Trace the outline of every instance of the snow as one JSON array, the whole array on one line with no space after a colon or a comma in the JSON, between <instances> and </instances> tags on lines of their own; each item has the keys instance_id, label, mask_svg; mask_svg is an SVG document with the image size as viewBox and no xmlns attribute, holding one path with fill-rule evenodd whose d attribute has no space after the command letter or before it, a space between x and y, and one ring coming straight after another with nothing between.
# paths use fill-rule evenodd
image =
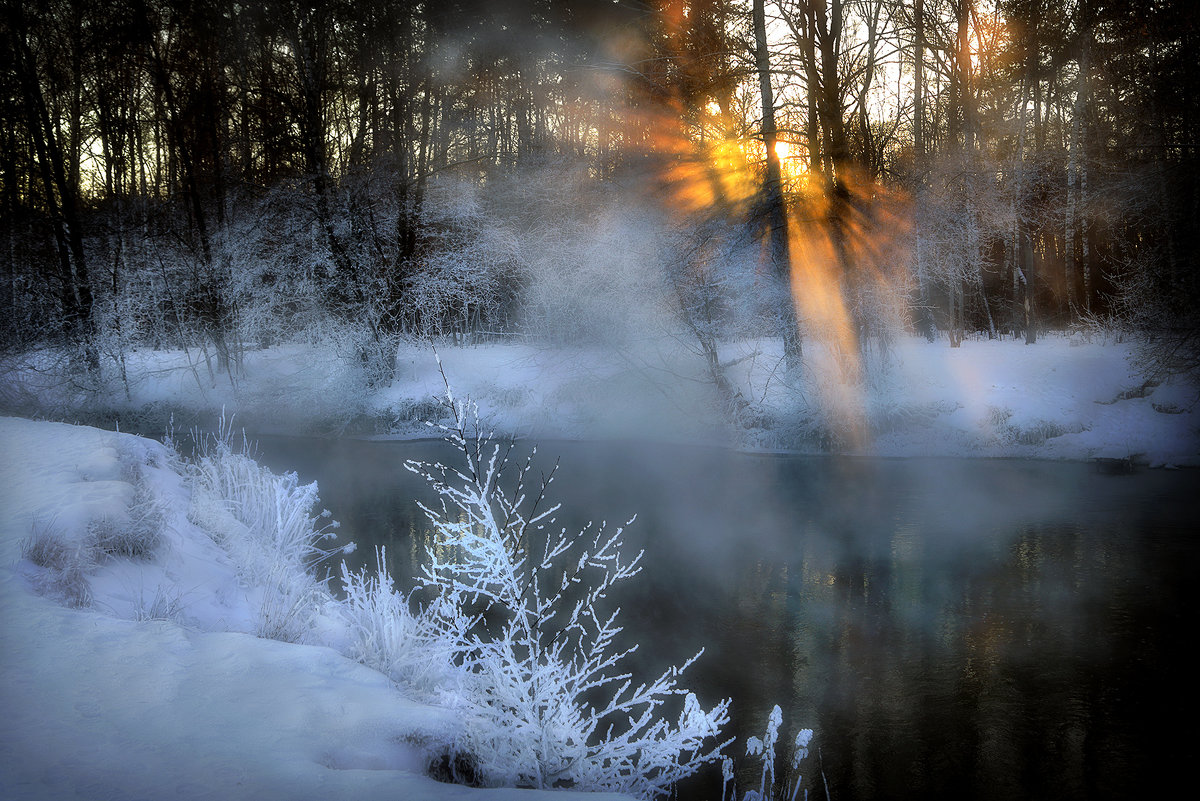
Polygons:
<instances>
[{"instance_id":1,"label":"snow","mask_svg":"<svg viewBox=\"0 0 1200 801\"><path fill-rule=\"evenodd\" d=\"M1050 335L1031 347L1017 341L968 341L956 349L913 339L899 347L894 375L895 388L887 390L899 407L939 409L926 426L905 427L876 438L873 452L889 456L927 455L1075 459L1135 457L1150 464L1200 464L1200 442L1194 410L1198 396L1197 389L1178 378L1148 389L1145 397L1119 399L1122 394L1140 389L1146 381L1135 369L1132 346L1079 343L1066 337Z\"/></svg>"},{"instance_id":2,"label":"snow","mask_svg":"<svg viewBox=\"0 0 1200 801\"><path fill-rule=\"evenodd\" d=\"M1200 391L1179 376L1145 389L1145 397L1134 397L1147 381L1136 368L1134 345L1088 343L1051 333L1032 346L1013 340L968 340L958 348L916 337L901 339L865 366L865 378L849 392L872 433L862 441L844 443L843 450L881 456L1011 457L1086 460L1097 457L1136 458L1152 465L1200 465L1200 423L1195 412ZM542 437L585 438L603 436L722 440L733 446L795 449L801 445L753 432L730 435L697 356L682 345L657 345L640 351L546 350L511 344L439 349L440 358L457 395L470 395L497 429ZM783 370L779 341L732 342L721 354L729 376L755 410L778 421L792 414L819 422L830 417L831 398L847 403L839 378L828 352L817 343L805 343L806 362L799 384L790 384ZM396 408L443 391L442 378L429 348L411 347L401 351L397 381L371 399L378 409Z\"/></svg>"},{"instance_id":3,"label":"snow","mask_svg":"<svg viewBox=\"0 0 1200 801\"><path fill-rule=\"evenodd\" d=\"M720 354L728 377L748 403L745 421L731 427L701 357L688 339L659 332L602 346L548 346L529 341L505 341L466 346L439 345L437 353L457 397L469 396L498 431L537 438L643 438L714 442L749 449L818 451L830 449L883 456L1013 457L1086 460L1097 457L1133 458L1149 464L1200 465L1196 410L1200 389L1181 376L1150 387L1137 367L1137 345L1047 333L1033 346L1014 340L967 339L959 348L917 337L901 337L882 349L874 344L858 366L862 378L849 381L828 347L811 338L804 343L805 362L797 380L783 369L780 341L768 339L725 343ZM243 374L233 382L221 373L211 381L196 353L140 351L127 355L131 400L114 385L103 402L72 397L38 370L10 371L3 397L26 399L25 408L59 419L88 419L88 410L106 406L110 414L155 435L171 411L183 422L226 411L252 431L278 433L311 432L405 438L431 436L424 422L434 412L445 385L432 346L413 341L398 348L395 380L386 386L367 387L353 362L330 343L291 345L246 352ZM866 433L852 438L830 436L849 420Z\"/></svg>"},{"instance_id":4,"label":"snow","mask_svg":"<svg viewBox=\"0 0 1200 801\"><path fill-rule=\"evenodd\" d=\"M189 491L169 450L158 442L92 428L3 417L0 421L0 449L7 455L0 469L0 600L0 799L388 799L529 798L539 794L523 790L483 790L438 783L422 774L432 748L449 741L462 724L450 711L410 701L384 676L323 645L285 643L253 637L251 599L222 550L188 519ZM22 557L22 545L35 529L48 527L64 540L80 542L90 520L119 518L135 493L134 476L145 483L164 509L164 538L147 560L109 556L87 573L94 600L89 608L68 608L51 594L35 592L41 569ZM145 620L152 597L178 592L178 611L169 619Z\"/></svg>"}]
</instances>

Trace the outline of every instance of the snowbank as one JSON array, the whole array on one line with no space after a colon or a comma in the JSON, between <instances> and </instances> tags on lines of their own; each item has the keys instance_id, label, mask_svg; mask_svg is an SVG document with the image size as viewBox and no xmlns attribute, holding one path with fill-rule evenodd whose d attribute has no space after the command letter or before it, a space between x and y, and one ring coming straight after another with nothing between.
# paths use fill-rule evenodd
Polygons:
<instances>
[{"instance_id":1,"label":"snowbank","mask_svg":"<svg viewBox=\"0 0 1200 801\"><path fill-rule=\"evenodd\" d=\"M433 747L452 739L461 723L450 712L407 700L382 674L349 660L330 647L279 642L253 637L255 602L225 553L187 518L189 493L171 451L157 442L91 428L0 418L0 510L0 757L0 799L376 799L530 798L534 791L480 790L437 782L423 775ZM53 573L22 556L23 544L36 535L74 547L101 525L135 527L139 495L152 498L162 533L145 553L107 555L85 567L89 602L82 609L69 606L79 598L46 578Z\"/></svg>"},{"instance_id":2,"label":"snowbank","mask_svg":"<svg viewBox=\"0 0 1200 801\"><path fill-rule=\"evenodd\" d=\"M827 348L807 342L801 379L792 383L783 367L781 342L764 340L728 344L721 353L729 377L749 405L743 415L748 427L731 431L697 355L680 343L668 348L663 342L637 352L541 350L514 344L440 350L440 358L457 395L469 394L498 429L539 436L582 438L600 436L702 439L742 447L797 450L835 450L883 456L1019 457L1080 460L1130 457L1151 465L1200 465L1200 389L1180 378L1150 385L1137 369L1133 345L1092 343L1050 334L1031 347L1014 340L968 340L959 348L914 337L897 340L885 353L868 353L860 383L846 387ZM401 352L397 382L375 395L377 409L402 409L442 392L442 379L430 350L413 348ZM827 434L838 422L839 404L850 407L867 429L861 440L838 439Z\"/></svg>"},{"instance_id":3,"label":"snowbank","mask_svg":"<svg viewBox=\"0 0 1200 801\"><path fill-rule=\"evenodd\" d=\"M1017 457L1084 460L1097 457L1130 458L1153 465L1200 465L1197 407L1200 389L1179 377L1151 385L1137 368L1135 345L1093 342L1050 333L1031 346L1012 340L967 339L959 349L915 337L901 338L882 350L873 346L857 366L861 379L845 381L845 368L822 343L806 340L799 379L784 370L780 341L769 339L727 343L720 353L727 377L746 404L732 426L701 355L687 340L663 336L606 347L544 347L520 341L438 349L456 396L470 396L499 431L540 438L648 438L712 442L753 449L850 452L888 456ZM444 385L432 347L409 343L398 350L394 382L370 387L330 345L286 346L246 353L244 374L234 382L223 374L211 379L182 353L142 352L129 354L130 400L115 385L99 396L71 396L47 374L30 369L9 371L0 395L9 407L65 419L117 418L122 425L157 435L172 411L181 425L225 410L238 416L238 425L263 433L313 432L391 437L430 436L424 421L437 414ZM847 420L858 432L846 436Z\"/></svg>"}]
</instances>

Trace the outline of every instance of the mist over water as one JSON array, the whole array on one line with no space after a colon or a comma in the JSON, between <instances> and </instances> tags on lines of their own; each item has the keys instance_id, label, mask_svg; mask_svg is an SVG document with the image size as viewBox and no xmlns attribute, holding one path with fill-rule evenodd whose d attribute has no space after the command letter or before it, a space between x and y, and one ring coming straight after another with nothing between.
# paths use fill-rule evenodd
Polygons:
<instances>
[{"instance_id":1,"label":"mist over water","mask_svg":"<svg viewBox=\"0 0 1200 801\"><path fill-rule=\"evenodd\" d=\"M802 726L816 729L813 756L800 768L813 798L823 798L822 772L834 798L1119 798L1166 788L1186 763L1187 742L1172 734L1173 722L1195 710L1185 652L1197 620L1185 588L1200 563L1199 519L1189 500L1195 477L1188 471L1105 476L1085 464L988 460L885 460L747 455L719 449L629 442L551 442L538 448L545 470L562 459L552 499L564 503L557 520L569 528L604 519L616 525L638 514L626 535L626 551L645 548L644 572L615 591L629 641L640 645L626 665L637 678L707 650L682 681L707 703L732 696L731 754L742 760L743 784L758 767L743 759L745 736L759 734L773 703L784 708L784 743ZM401 464L405 458L452 460L454 453L440 442L389 443L268 438L259 442L265 463L320 481L323 502L342 523L341 537L358 542L357 564L373 563L373 545L387 545L390 568L401 586L417 570L428 526L413 500L432 496ZM681 797L718 797L721 783L715 771L681 789Z\"/></svg>"}]
</instances>

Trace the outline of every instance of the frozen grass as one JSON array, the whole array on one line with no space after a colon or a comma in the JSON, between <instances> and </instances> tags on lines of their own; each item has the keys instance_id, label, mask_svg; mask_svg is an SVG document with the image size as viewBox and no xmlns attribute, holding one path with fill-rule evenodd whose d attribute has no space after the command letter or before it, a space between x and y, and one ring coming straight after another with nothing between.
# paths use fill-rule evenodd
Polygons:
<instances>
[{"instance_id":1,"label":"frozen grass","mask_svg":"<svg viewBox=\"0 0 1200 801\"><path fill-rule=\"evenodd\" d=\"M134 483L134 498L124 518L102 518L91 521L88 526L87 544L98 552L109 556L146 559L159 547L163 540L164 512L148 487L139 477Z\"/></svg>"},{"instance_id":2,"label":"frozen grass","mask_svg":"<svg viewBox=\"0 0 1200 801\"><path fill-rule=\"evenodd\" d=\"M163 585L158 585L153 596L148 602L144 595L140 595L134 610L134 619L138 621L178 621L182 620L184 607L181 594L176 590Z\"/></svg>"},{"instance_id":3,"label":"frozen grass","mask_svg":"<svg viewBox=\"0 0 1200 801\"><path fill-rule=\"evenodd\" d=\"M75 608L92 606L93 592L88 577L104 560L118 558L149 560L163 543L165 519L164 509L145 480L137 463L126 463L126 476L133 484L133 501L120 513L91 519L86 523L84 534L73 536L52 522L36 519L31 525L31 535L22 545L21 555L41 569L34 577L35 588L42 594L56 598L66 605Z\"/></svg>"},{"instance_id":4,"label":"frozen grass","mask_svg":"<svg viewBox=\"0 0 1200 801\"><path fill-rule=\"evenodd\" d=\"M763 737L751 736L746 739L745 753L747 757L758 757L761 767L757 789L747 789L739 801L797 801L803 780L800 769L808 756L814 732L810 729L799 729L791 746L790 769L781 769L777 776L776 765L776 747L779 741L779 731L783 720L781 708L776 704L769 715ZM725 755L722 759L722 801L738 801L733 758ZM808 789L803 797L808 799Z\"/></svg>"},{"instance_id":5,"label":"frozen grass","mask_svg":"<svg viewBox=\"0 0 1200 801\"><path fill-rule=\"evenodd\" d=\"M331 599L324 582L316 580L310 573L297 571L289 565L280 564L263 585L255 632L257 636L284 642L302 642L309 639L309 634L318 616Z\"/></svg>"},{"instance_id":6,"label":"frozen grass","mask_svg":"<svg viewBox=\"0 0 1200 801\"><path fill-rule=\"evenodd\" d=\"M431 698L446 691L455 684L451 668L453 650L449 641L432 623L429 614L413 613L409 598L395 589L394 582L387 570L385 553L382 548L377 554L377 569L371 573L365 568L358 572L351 571L342 562L341 577L345 597L339 608L351 635L347 656L381 672L421 697Z\"/></svg>"},{"instance_id":7,"label":"frozen grass","mask_svg":"<svg viewBox=\"0 0 1200 801\"><path fill-rule=\"evenodd\" d=\"M325 582L314 574L320 563L352 547L323 549L322 542L335 538L336 522L327 521L328 511L312 514L319 502L317 484L301 484L295 472L276 475L233 447L229 427L223 423L220 434L201 442L201 453L190 468L193 489L188 518L208 532L230 557L242 582L262 596L258 606L256 632L261 636L293 643L305 640L322 608L332 600Z\"/></svg>"},{"instance_id":8,"label":"frozen grass","mask_svg":"<svg viewBox=\"0 0 1200 801\"><path fill-rule=\"evenodd\" d=\"M53 597L73 608L81 608L91 606L93 598L92 591L86 575L95 565L95 560L90 548L83 544L70 541L60 529L52 523L44 521L34 521L31 527L31 536L22 544L21 555L42 569L34 578L34 586L39 593Z\"/></svg>"}]
</instances>

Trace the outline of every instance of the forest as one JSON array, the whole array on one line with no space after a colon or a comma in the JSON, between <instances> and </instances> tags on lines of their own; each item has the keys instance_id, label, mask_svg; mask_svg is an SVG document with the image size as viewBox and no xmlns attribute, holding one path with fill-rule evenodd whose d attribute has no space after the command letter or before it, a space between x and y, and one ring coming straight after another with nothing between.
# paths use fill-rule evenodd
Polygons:
<instances>
[{"instance_id":1,"label":"forest","mask_svg":"<svg viewBox=\"0 0 1200 801\"><path fill-rule=\"evenodd\" d=\"M1155 366L1188 372L1197 366L1196 278L1198 18L1191 0L514 0L183 2L176 0L4 0L0 29L0 215L3 236L0 351L6 370L28 358L80 385L125 374L126 354L141 349L187 349L212 377L236 382L247 352L285 342L333 341L370 383L390 381L396 343L408 339L586 341L638 326L602 288L629 279L656 282L722 386L718 343L741 336L782 336L790 369L799 369L806 338L832 342L845 354L907 331L960 344L965 336L1017 337L1032 345L1045 330L1100 330L1144 338ZM640 246L638 269L611 269L606 259L626 241Z\"/></svg>"}]
</instances>

